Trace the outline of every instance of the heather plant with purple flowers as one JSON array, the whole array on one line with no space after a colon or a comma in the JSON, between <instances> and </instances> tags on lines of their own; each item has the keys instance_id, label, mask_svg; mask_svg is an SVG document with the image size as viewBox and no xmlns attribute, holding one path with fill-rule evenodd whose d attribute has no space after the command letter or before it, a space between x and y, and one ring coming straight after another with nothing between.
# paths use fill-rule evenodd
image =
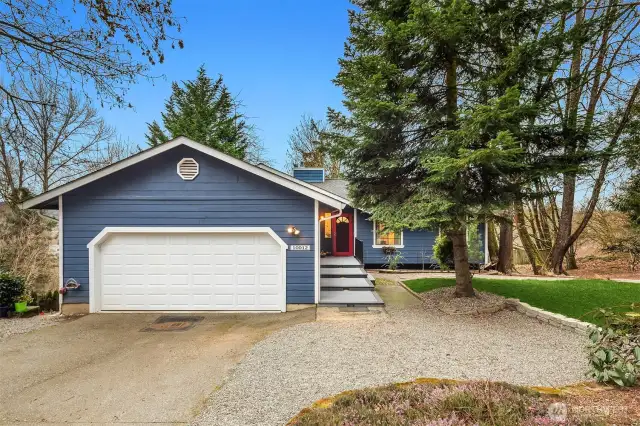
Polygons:
<instances>
[{"instance_id":1,"label":"heather plant with purple flowers","mask_svg":"<svg viewBox=\"0 0 640 426\"><path fill-rule=\"evenodd\" d=\"M304 410L288 424L297 426L320 425L339 425L344 426L367 425L456 426L479 425L524 425L528 426L547 425L579 426L596 425L601 423L575 417L571 412L560 418L548 409L555 400L526 388L503 383L485 382L455 382L434 380L393 385L377 388L370 388L345 393L338 396L330 403L325 402Z\"/></svg>"}]
</instances>

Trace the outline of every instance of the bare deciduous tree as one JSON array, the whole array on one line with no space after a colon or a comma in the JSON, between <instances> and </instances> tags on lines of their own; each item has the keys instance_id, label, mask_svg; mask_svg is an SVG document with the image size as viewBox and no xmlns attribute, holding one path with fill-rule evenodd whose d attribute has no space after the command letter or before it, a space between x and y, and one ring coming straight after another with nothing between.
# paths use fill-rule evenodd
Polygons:
<instances>
[{"instance_id":1,"label":"bare deciduous tree","mask_svg":"<svg viewBox=\"0 0 640 426\"><path fill-rule=\"evenodd\" d=\"M129 145L116 139L114 129L106 124L95 108L85 101L84 97L57 85L50 85L41 80L36 80L30 85L12 86L11 91L15 95L11 107L5 101L5 110L11 108L5 116L0 116L0 165L1 174L0 193L5 200L10 201L14 198L25 198L15 196L18 190L25 188L34 193L43 192L119 160L131 154L133 150Z\"/></svg>"},{"instance_id":2,"label":"bare deciduous tree","mask_svg":"<svg viewBox=\"0 0 640 426\"><path fill-rule=\"evenodd\" d=\"M317 121L307 115L303 115L298 125L289 137L286 168L291 171L294 167L324 167L327 178L340 178L341 161L323 149L322 142L324 135L331 130L329 124L321 120Z\"/></svg>"},{"instance_id":3,"label":"bare deciduous tree","mask_svg":"<svg viewBox=\"0 0 640 426\"><path fill-rule=\"evenodd\" d=\"M7 86L12 83L21 84L33 77L39 77L46 84L64 84L65 88L93 86L101 100L121 106L125 104L126 87L141 77L148 77L149 66L164 62L163 44L169 40L172 47L183 47L183 42L170 34L171 30L180 31L181 20L173 15L171 0L72 0L68 1L50 0L2 0L0 4L0 61L7 79L0 82L0 88L11 105L18 101L36 101L21 96Z\"/></svg>"},{"instance_id":4,"label":"bare deciduous tree","mask_svg":"<svg viewBox=\"0 0 640 426\"><path fill-rule=\"evenodd\" d=\"M599 37L588 42L576 37L573 47L574 54L568 69L561 70L561 78L566 78L567 86L566 97L559 99L555 118L561 122L566 144L563 155L580 163L583 167L576 167L563 173L561 209L549 264L555 273L564 273L564 262L568 252L585 229L594 212L619 146L629 136L630 125L640 98L640 80L636 69L640 66L640 9L636 3L623 4L614 0L594 1L587 0L579 2L575 18L576 24L591 20L602 21ZM573 222L576 193L576 185L585 174L589 176L592 171L596 173L583 215L576 227Z\"/></svg>"}]
</instances>

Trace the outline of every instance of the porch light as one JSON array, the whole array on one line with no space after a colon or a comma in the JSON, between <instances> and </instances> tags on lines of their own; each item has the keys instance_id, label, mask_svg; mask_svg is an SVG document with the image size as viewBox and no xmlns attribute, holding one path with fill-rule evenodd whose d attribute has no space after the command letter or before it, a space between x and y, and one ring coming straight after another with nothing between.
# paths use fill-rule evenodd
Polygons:
<instances>
[{"instance_id":1,"label":"porch light","mask_svg":"<svg viewBox=\"0 0 640 426\"><path fill-rule=\"evenodd\" d=\"M298 229L294 226L289 226L287 229L287 231L289 234L296 235L296 236L300 234L300 230Z\"/></svg>"}]
</instances>

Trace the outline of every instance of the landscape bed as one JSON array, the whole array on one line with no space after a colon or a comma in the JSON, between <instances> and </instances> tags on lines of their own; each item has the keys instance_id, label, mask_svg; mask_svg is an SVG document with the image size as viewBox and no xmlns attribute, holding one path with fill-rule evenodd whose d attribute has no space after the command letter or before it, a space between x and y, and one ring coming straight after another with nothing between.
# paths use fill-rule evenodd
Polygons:
<instances>
[{"instance_id":1,"label":"landscape bed","mask_svg":"<svg viewBox=\"0 0 640 426\"><path fill-rule=\"evenodd\" d=\"M640 303L640 283L629 283L604 280L568 279L550 280L519 280L480 278L472 280L476 290L497 294L509 298L516 298L533 306L570 317L593 323L600 324L599 320L592 317L593 311L601 308L627 306L633 303ZM422 278L403 282L416 293L422 293L435 289L455 285L455 278Z\"/></svg>"},{"instance_id":2,"label":"landscape bed","mask_svg":"<svg viewBox=\"0 0 640 426\"><path fill-rule=\"evenodd\" d=\"M482 381L461 382L449 380L421 379L412 382L350 391L322 400L303 410L287 424L294 426L304 426L330 424L341 425L439 425L448 426L474 424L501 425L579 425L634 424L640 417L638 405L640 393L638 388L626 390L578 385L561 389L544 389L528 388L501 383Z\"/></svg>"}]
</instances>

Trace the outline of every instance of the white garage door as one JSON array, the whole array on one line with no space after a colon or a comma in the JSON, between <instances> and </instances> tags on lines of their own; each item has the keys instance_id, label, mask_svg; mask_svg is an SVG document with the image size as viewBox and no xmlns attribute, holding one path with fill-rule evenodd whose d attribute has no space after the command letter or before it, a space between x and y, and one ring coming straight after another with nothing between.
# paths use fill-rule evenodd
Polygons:
<instances>
[{"instance_id":1,"label":"white garage door","mask_svg":"<svg viewBox=\"0 0 640 426\"><path fill-rule=\"evenodd\" d=\"M110 235L101 243L96 255L99 259L97 266L100 277L100 310L282 310L284 302L282 246L269 233L115 233Z\"/></svg>"}]
</instances>

